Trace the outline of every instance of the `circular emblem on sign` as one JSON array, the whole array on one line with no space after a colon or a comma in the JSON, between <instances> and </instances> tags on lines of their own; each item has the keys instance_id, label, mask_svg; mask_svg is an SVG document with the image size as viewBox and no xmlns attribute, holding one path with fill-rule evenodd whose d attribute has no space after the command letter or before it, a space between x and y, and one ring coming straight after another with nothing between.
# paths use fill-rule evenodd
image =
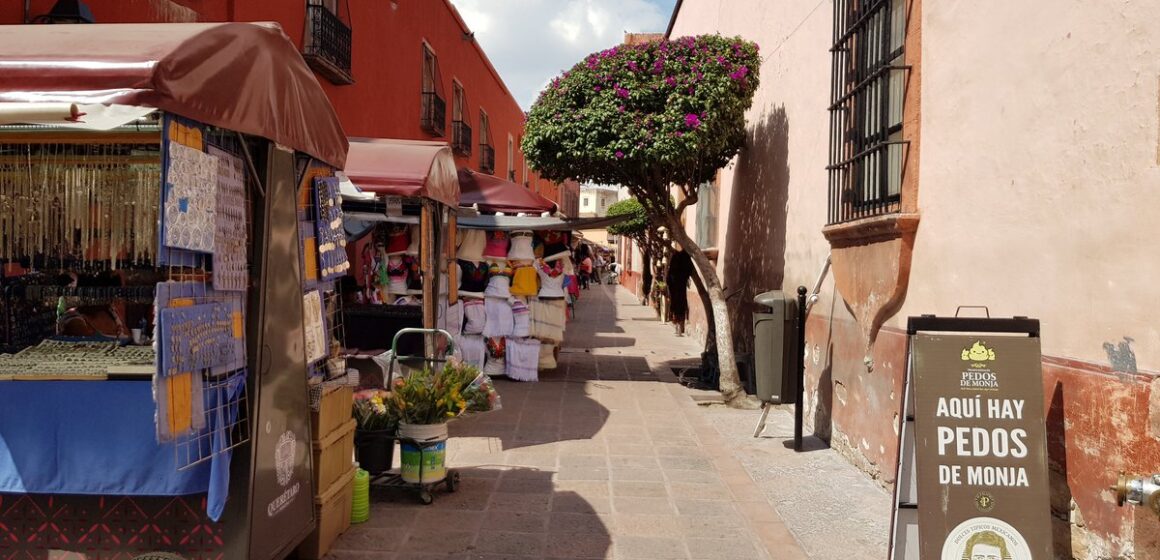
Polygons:
<instances>
[{"instance_id":1,"label":"circular emblem on sign","mask_svg":"<svg viewBox=\"0 0 1160 560\"><path fill-rule=\"evenodd\" d=\"M275 459L276 475L279 485L286 486L290 481L293 475L294 463L297 443L295 435L292 431L286 431L280 437L275 450Z\"/></svg>"},{"instance_id":2,"label":"circular emblem on sign","mask_svg":"<svg viewBox=\"0 0 1160 560\"><path fill-rule=\"evenodd\" d=\"M995 506L995 499L990 493L982 492L975 496L975 505L980 512L986 513L992 511Z\"/></svg>"},{"instance_id":3,"label":"circular emblem on sign","mask_svg":"<svg viewBox=\"0 0 1160 560\"><path fill-rule=\"evenodd\" d=\"M1001 520L988 517L976 517L962 522L949 533L942 547L941 560L1032 560L1032 556L1026 540L1014 527Z\"/></svg>"}]
</instances>

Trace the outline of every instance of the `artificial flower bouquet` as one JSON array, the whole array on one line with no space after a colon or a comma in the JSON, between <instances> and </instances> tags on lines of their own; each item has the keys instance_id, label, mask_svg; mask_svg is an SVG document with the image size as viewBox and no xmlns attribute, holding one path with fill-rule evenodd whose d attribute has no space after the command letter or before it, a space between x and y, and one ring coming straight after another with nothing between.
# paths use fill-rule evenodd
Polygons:
<instances>
[{"instance_id":1,"label":"artificial flower bouquet","mask_svg":"<svg viewBox=\"0 0 1160 560\"><path fill-rule=\"evenodd\" d=\"M390 394L384 402L401 424L439 424L467 413L484 412L497 409L500 405L499 397L490 378L471 365L456 361L450 361L441 369L425 368L393 381Z\"/></svg>"},{"instance_id":2,"label":"artificial flower bouquet","mask_svg":"<svg viewBox=\"0 0 1160 560\"><path fill-rule=\"evenodd\" d=\"M365 431L394 430L397 425L398 421L391 408L387 406L391 393L381 389L368 389L354 393L353 406L353 416L357 422L357 429Z\"/></svg>"}]
</instances>

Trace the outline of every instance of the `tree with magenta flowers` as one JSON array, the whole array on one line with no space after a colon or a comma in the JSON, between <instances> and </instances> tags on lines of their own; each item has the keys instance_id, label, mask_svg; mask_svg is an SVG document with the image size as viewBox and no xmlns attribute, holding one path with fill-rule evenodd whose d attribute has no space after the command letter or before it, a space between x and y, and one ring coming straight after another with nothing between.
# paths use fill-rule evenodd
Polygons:
<instances>
[{"instance_id":1,"label":"tree with magenta flowers","mask_svg":"<svg viewBox=\"0 0 1160 560\"><path fill-rule=\"evenodd\" d=\"M585 182L623 185L639 201L650 219L666 226L673 239L690 255L708 293L715 325L721 391L730 404L745 396L736 367L727 303L714 265L685 231L679 219L685 209L697 202L698 186L708 181L739 152L745 141L745 115L758 85L757 70L760 64L757 44L738 38L706 35L614 48L592 54L554 80L542 92L529 113L521 146L530 165L546 178L561 181L569 178Z\"/></svg>"}]
</instances>

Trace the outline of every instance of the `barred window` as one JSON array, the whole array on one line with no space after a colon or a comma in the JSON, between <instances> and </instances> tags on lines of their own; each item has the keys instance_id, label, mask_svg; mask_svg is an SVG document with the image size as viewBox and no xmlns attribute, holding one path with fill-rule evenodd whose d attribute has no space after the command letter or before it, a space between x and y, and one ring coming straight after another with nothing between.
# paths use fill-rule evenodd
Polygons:
<instances>
[{"instance_id":1,"label":"barred window","mask_svg":"<svg viewBox=\"0 0 1160 560\"><path fill-rule=\"evenodd\" d=\"M830 125L829 206L827 223L835 224L899 211L902 167L906 145L902 137L902 112L907 67L903 64L906 26L906 0L834 0L834 43L832 49Z\"/></svg>"}]
</instances>

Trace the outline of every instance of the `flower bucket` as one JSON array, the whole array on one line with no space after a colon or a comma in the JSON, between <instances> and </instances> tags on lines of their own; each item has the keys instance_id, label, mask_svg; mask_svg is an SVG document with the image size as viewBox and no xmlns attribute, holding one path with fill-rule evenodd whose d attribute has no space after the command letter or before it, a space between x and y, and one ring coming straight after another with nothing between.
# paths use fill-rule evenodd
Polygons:
<instances>
[{"instance_id":1,"label":"flower bucket","mask_svg":"<svg viewBox=\"0 0 1160 560\"><path fill-rule=\"evenodd\" d=\"M355 435L355 450L356 460L361 468L374 475L390 470L394 456L394 430L387 429L381 430L367 430L357 429Z\"/></svg>"},{"instance_id":2,"label":"flower bucket","mask_svg":"<svg viewBox=\"0 0 1160 560\"><path fill-rule=\"evenodd\" d=\"M409 442L400 442L401 456L401 474L403 481L411 483L433 483L444 479L446 475L445 461L448 432L446 423L432 424L413 424L401 423L399 427L399 437L418 441L422 446Z\"/></svg>"}]
</instances>

